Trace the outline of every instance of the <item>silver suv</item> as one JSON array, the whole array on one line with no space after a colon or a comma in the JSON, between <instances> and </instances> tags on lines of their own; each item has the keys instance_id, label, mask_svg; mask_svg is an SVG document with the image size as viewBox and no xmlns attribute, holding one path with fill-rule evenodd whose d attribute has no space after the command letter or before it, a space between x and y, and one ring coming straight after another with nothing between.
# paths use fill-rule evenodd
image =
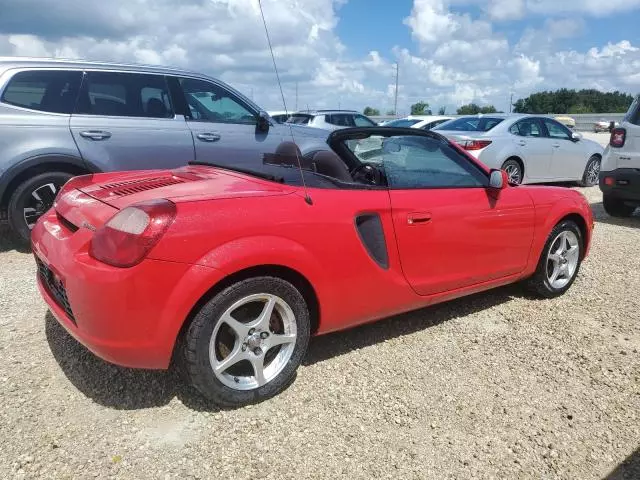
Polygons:
<instances>
[{"instance_id":1,"label":"silver suv","mask_svg":"<svg viewBox=\"0 0 640 480\"><path fill-rule=\"evenodd\" d=\"M179 167L193 161L242 164L262 160L264 152L272 152L291 131L291 127L276 124L266 113L245 96L220 81L197 73L169 68L105 63L0 57L0 215L23 240L28 240L34 223L52 204L58 190L71 176L95 172ZM327 134L310 128L295 128L297 135L325 138Z\"/></svg>"},{"instance_id":2,"label":"silver suv","mask_svg":"<svg viewBox=\"0 0 640 480\"><path fill-rule=\"evenodd\" d=\"M377 124L366 116L355 111L347 110L315 110L311 111L303 111L297 112L289 116L287 123L291 123L301 125L332 131L341 128L377 126Z\"/></svg>"},{"instance_id":3,"label":"silver suv","mask_svg":"<svg viewBox=\"0 0 640 480\"><path fill-rule=\"evenodd\" d=\"M640 96L638 96L632 104L620 125L612 129L609 144L604 151L599 182L600 188L603 193L603 206L608 214L617 217L627 217L633 214L636 208L640 206Z\"/></svg>"}]
</instances>

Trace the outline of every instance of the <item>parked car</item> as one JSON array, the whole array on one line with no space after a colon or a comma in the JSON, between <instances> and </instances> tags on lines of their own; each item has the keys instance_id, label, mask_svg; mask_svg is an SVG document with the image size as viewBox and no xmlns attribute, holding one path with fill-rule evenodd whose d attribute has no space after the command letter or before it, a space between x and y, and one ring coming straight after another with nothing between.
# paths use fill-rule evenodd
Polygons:
<instances>
[{"instance_id":1,"label":"parked car","mask_svg":"<svg viewBox=\"0 0 640 480\"><path fill-rule=\"evenodd\" d=\"M491 168L501 168L506 170L512 183L532 183L570 181L576 181L585 186L597 185L603 147L594 141L582 138L581 134L572 131L554 119L542 116L488 114L482 115L461 117L433 128L438 132L455 141L473 155Z\"/></svg>"},{"instance_id":2,"label":"parked car","mask_svg":"<svg viewBox=\"0 0 640 480\"><path fill-rule=\"evenodd\" d=\"M32 236L39 290L56 318L67 331L102 359L128 367L167 369L172 358L181 363L192 384L205 396L222 405L239 406L275 395L289 384L305 355L310 336L345 329L356 325L524 279L532 290L545 298L561 295L571 287L590 248L593 217L585 197L575 190L553 187L509 187L506 172L487 168L467 152L434 132L415 129L368 127L332 131L322 150L285 141L273 156L240 169L231 158L227 167L206 166L208 159L180 169L79 176L67 183L59 193L54 207L38 220ZM358 153L351 142L367 139L379 147ZM304 170L294 168L302 155Z\"/></svg>"},{"instance_id":3,"label":"parked car","mask_svg":"<svg viewBox=\"0 0 640 480\"><path fill-rule=\"evenodd\" d=\"M567 116L556 116L555 119L557 121L569 128L573 130L576 126L576 122L574 118Z\"/></svg>"},{"instance_id":4,"label":"parked car","mask_svg":"<svg viewBox=\"0 0 640 480\"><path fill-rule=\"evenodd\" d=\"M602 165L599 184L603 194L603 205L606 212L610 215L617 217L629 217L640 204L640 97L636 97L620 125L612 130L609 143L605 150Z\"/></svg>"},{"instance_id":5,"label":"parked car","mask_svg":"<svg viewBox=\"0 0 640 480\"><path fill-rule=\"evenodd\" d=\"M346 110L316 110L312 111L303 111L292 114L286 122L331 131L342 128L355 127L378 126L375 122L366 116L356 111Z\"/></svg>"},{"instance_id":6,"label":"parked car","mask_svg":"<svg viewBox=\"0 0 640 480\"><path fill-rule=\"evenodd\" d=\"M2 150L0 161L0 210L15 232L27 242L35 222L51 205L58 189L73 175L111 171L178 167L194 160L210 162L229 157L240 164L273 150L289 132L289 127L273 124L268 115L246 97L222 82L197 73L168 68L88 62L14 58L0 58L0 143ZM319 135L316 130L299 128L298 135Z\"/></svg>"},{"instance_id":7,"label":"parked car","mask_svg":"<svg viewBox=\"0 0 640 480\"><path fill-rule=\"evenodd\" d=\"M292 112L280 111L269 111L268 113L271 118L276 122L280 124L285 123L286 121L290 116Z\"/></svg>"},{"instance_id":8,"label":"parked car","mask_svg":"<svg viewBox=\"0 0 640 480\"><path fill-rule=\"evenodd\" d=\"M619 122L609 121L605 120L601 120L595 123L593 128L595 133L604 132L610 132L612 124L613 124L614 129L620 125Z\"/></svg>"},{"instance_id":9,"label":"parked car","mask_svg":"<svg viewBox=\"0 0 640 480\"><path fill-rule=\"evenodd\" d=\"M454 117L446 116L424 115L411 115L404 118L394 120L385 124L384 126L413 128L417 128L425 130L429 130L439 125L452 119Z\"/></svg>"}]
</instances>

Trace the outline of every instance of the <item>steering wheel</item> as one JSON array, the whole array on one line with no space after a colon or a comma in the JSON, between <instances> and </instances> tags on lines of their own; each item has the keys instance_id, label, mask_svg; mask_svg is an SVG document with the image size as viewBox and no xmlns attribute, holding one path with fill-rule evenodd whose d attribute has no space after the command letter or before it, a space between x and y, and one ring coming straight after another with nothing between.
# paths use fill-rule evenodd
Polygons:
<instances>
[{"instance_id":1,"label":"steering wheel","mask_svg":"<svg viewBox=\"0 0 640 480\"><path fill-rule=\"evenodd\" d=\"M367 184L372 185L382 185L382 175L379 169L374 164L363 162L362 163L353 168L350 173L353 178L355 182Z\"/></svg>"}]
</instances>

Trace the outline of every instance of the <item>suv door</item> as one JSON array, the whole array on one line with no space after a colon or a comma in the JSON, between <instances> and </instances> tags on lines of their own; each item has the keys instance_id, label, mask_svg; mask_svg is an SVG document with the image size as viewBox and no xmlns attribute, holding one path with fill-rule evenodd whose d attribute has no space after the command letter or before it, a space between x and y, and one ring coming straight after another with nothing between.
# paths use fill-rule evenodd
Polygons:
<instances>
[{"instance_id":1,"label":"suv door","mask_svg":"<svg viewBox=\"0 0 640 480\"><path fill-rule=\"evenodd\" d=\"M166 78L162 75L100 71L87 71L84 77L78 101L70 122L72 134L84 159L103 171L174 168L185 165L194 158L193 145L191 134L182 115L176 115L170 96Z\"/></svg>"},{"instance_id":2,"label":"suv door","mask_svg":"<svg viewBox=\"0 0 640 480\"><path fill-rule=\"evenodd\" d=\"M268 131L259 131L258 126L258 118L259 112L228 89L217 83L193 78L180 78L179 81L187 108L187 124L193 136L196 160L223 164L230 161L238 166L262 162L264 152L273 152L283 139L283 125L272 125Z\"/></svg>"},{"instance_id":3,"label":"suv door","mask_svg":"<svg viewBox=\"0 0 640 480\"><path fill-rule=\"evenodd\" d=\"M546 132L543 128L540 119L536 118L525 118L518 121L510 127L509 132L515 136L516 149L523 160L525 164L525 171L528 178L538 180L548 178L548 174L549 167L553 154L553 148L550 141L546 136Z\"/></svg>"},{"instance_id":4,"label":"suv door","mask_svg":"<svg viewBox=\"0 0 640 480\"><path fill-rule=\"evenodd\" d=\"M582 177L586 163L588 159L584 150L580 144L572 139L572 132L565 126L553 119L544 118L543 122L553 151L553 155L549 165L548 178L566 180L574 180Z\"/></svg>"}]
</instances>

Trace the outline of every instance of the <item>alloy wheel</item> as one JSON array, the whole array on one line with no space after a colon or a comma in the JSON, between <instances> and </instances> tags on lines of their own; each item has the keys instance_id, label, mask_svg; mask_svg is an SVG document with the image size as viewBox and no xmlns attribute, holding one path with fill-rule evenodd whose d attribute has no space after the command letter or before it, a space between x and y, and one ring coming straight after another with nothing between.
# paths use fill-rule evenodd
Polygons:
<instances>
[{"instance_id":1,"label":"alloy wheel","mask_svg":"<svg viewBox=\"0 0 640 480\"><path fill-rule=\"evenodd\" d=\"M30 230L33 229L38 219L52 207L60 186L53 183L48 183L38 187L31 192L31 196L25 201L23 208L23 215L25 223Z\"/></svg>"},{"instance_id":2,"label":"alloy wheel","mask_svg":"<svg viewBox=\"0 0 640 480\"><path fill-rule=\"evenodd\" d=\"M209 345L209 359L216 378L226 386L236 390L252 390L268 383L281 373L289 361L295 349L297 334L296 318L290 306L281 298L272 294L256 294L247 296L237 301L223 313L213 331Z\"/></svg>"},{"instance_id":3,"label":"alloy wheel","mask_svg":"<svg viewBox=\"0 0 640 480\"><path fill-rule=\"evenodd\" d=\"M587 172L586 173L585 178L587 185L594 185L598 183L600 170L600 161L596 159L592 160L587 168Z\"/></svg>"},{"instance_id":4,"label":"alloy wheel","mask_svg":"<svg viewBox=\"0 0 640 480\"><path fill-rule=\"evenodd\" d=\"M508 176L510 183L516 184L520 184L522 180L522 175L520 167L514 163L510 163L505 166L504 170L505 170Z\"/></svg>"},{"instance_id":5,"label":"alloy wheel","mask_svg":"<svg viewBox=\"0 0 640 480\"><path fill-rule=\"evenodd\" d=\"M573 231L565 230L558 234L552 243L547 256L546 269L547 279L552 288L557 289L561 289L567 285L572 279L576 272L579 263L580 249L578 237Z\"/></svg>"}]
</instances>

